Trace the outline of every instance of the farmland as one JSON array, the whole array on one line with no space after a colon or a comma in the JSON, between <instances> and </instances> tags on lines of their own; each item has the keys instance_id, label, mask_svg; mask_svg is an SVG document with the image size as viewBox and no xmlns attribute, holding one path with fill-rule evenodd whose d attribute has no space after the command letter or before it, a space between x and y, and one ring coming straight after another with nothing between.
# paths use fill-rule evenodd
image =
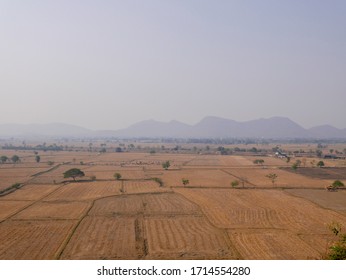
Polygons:
<instances>
[{"instance_id":1,"label":"farmland","mask_svg":"<svg viewBox=\"0 0 346 280\"><path fill-rule=\"evenodd\" d=\"M311 153L301 156L302 150L311 150L312 144L281 145L290 155L290 161L285 158L278 158L267 144L256 147L260 152L248 152L245 145L226 147L233 152L224 155L220 153L217 146L205 148L200 144L196 147L187 144L181 147L168 143L161 145L147 143L148 148L134 148L126 150L122 144L123 153L113 151L120 143L102 144L106 151L101 153L95 147L100 143L73 142L68 150L39 152L40 162L36 160L33 151L22 151L0 150L0 154L11 158L15 152L21 160L15 163L9 160L0 164L0 259L232 259L322 259L333 237L328 227L333 221L346 228L346 191L343 187L331 192L324 189L335 180L346 181L346 161L342 159L322 159L326 165L320 168L315 164L321 160ZM85 176L76 178L65 178L63 173L72 168L83 170ZM166 169L161 165L168 160L170 164ZM299 168L290 167L299 160ZM341 150L345 147L338 143L337 149ZM269 178L268 174L276 174L274 179ZM117 179L115 173L121 174Z\"/></svg>"}]
</instances>

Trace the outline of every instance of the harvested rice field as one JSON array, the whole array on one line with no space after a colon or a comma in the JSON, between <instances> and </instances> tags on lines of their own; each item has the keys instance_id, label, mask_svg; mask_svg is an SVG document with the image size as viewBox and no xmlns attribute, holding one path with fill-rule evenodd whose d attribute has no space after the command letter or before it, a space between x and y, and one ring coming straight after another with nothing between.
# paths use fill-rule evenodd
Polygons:
<instances>
[{"instance_id":1,"label":"harvested rice field","mask_svg":"<svg viewBox=\"0 0 346 280\"><path fill-rule=\"evenodd\" d=\"M40 152L41 162L36 162L32 151L17 151L22 160L15 164L7 162L0 165L0 260L25 259L202 259L250 259L281 260L322 259L333 238L328 225L336 222L346 228L346 190L327 191L326 187L332 184L333 180L345 181L343 163L332 160L326 161L327 168L312 167L310 162L317 162L318 158L308 158L305 165L293 170L290 163L271 154L260 156L252 154L234 155L171 152L175 145L167 146L160 152L151 153L135 152L112 152L113 148L107 145L107 152L101 153L87 143L78 143L80 151ZM74 168L81 170L85 176L64 177L64 172ZM274 183L267 174L277 174ZM170 165L166 170L161 164L170 161ZM9 151L1 151L10 157L13 153ZM264 159L261 164L256 163L255 159ZM114 173L119 173L121 178L115 178ZM204 150L200 144L197 150ZM152 145L156 149L162 148Z\"/></svg>"}]
</instances>

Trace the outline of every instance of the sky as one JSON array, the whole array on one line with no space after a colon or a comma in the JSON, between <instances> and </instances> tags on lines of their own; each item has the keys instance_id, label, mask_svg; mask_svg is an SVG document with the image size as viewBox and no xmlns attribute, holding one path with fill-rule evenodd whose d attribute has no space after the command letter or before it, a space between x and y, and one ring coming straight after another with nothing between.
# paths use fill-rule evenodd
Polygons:
<instances>
[{"instance_id":1,"label":"sky","mask_svg":"<svg viewBox=\"0 0 346 280\"><path fill-rule=\"evenodd\" d=\"M307 128L318 125L329 124L339 128L346 128L346 1L294 0L263 0L259 1L237 0L122 0L77 0L0 0L0 123L41 123L60 122L83 126L92 129L121 129L140 121L151 119L166 121L175 120L194 125L206 116L216 116L241 121L278 116L287 117Z\"/></svg>"}]
</instances>

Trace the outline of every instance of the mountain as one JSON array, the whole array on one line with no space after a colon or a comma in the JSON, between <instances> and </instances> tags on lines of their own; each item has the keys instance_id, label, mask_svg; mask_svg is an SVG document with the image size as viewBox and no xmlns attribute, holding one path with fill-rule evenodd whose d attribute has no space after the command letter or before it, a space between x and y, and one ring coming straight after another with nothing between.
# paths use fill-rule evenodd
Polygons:
<instances>
[{"instance_id":1,"label":"mountain","mask_svg":"<svg viewBox=\"0 0 346 280\"><path fill-rule=\"evenodd\" d=\"M167 123L163 122L160 122L152 120L147 120L135 124L125 129L119 130L113 135L128 137L175 137L179 138L182 137L188 137L189 131L191 128L191 126L174 120Z\"/></svg>"},{"instance_id":2,"label":"mountain","mask_svg":"<svg viewBox=\"0 0 346 280\"><path fill-rule=\"evenodd\" d=\"M320 125L322 126L318 126L308 129L309 133L312 137L319 138L330 138L331 134L333 137L334 138L346 138L346 129L340 130L342 129L338 129L330 125Z\"/></svg>"},{"instance_id":3,"label":"mountain","mask_svg":"<svg viewBox=\"0 0 346 280\"><path fill-rule=\"evenodd\" d=\"M153 120L145 120L132 125L127 128L119 130L91 130L78 126L59 123L22 125L23 124L4 124L0 125L0 137L91 137L98 138L107 137L130 138L211 138L275 138L279 139L296 138L317 138L321 139L326 138L333 138L346 139L346 129L338 129L329 125L322 125L307 129L294 122L288 118L282 117L263 118L255 120L240 122L218 117L210 116L203 119L195 125L189 125L174 120L169 122L161 122Z\"/></svg>"},{"instance_id":4,"label":"mountain","mask_svg":"<svg viewBox=\"0 0 346 280\"><path fill-rule=\"evenodd\" d=\"M185 138L279 138L346 138L346 129L342 130L329 126L324 126L306 129L286 117L281 117L263 118L255 120L240 122L218 117L210 116L203 119L195 125L187 125L181 122L173 121L167 123L150 120L137 123L128 128L116 131L115 135L119 137L162 137Z\"/></svg>"}]
</instances>

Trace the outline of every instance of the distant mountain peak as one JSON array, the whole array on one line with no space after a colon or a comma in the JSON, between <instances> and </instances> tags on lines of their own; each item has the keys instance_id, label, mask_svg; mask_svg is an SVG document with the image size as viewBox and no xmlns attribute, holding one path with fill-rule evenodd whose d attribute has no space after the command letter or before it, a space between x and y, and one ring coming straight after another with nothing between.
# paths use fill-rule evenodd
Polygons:
<instances>
[{"instance_id":1,"label":"distant mountain peak","mask_svg":"<svg viewBox=\"0 0 346 280\"><path fill-rule=\"evenodd\" d=\"M58 137L114 137L139 138L143 137L154 138L160 137L169 138L269 138L274 138L278 139L283 138L337 138L346 139L346 129L338 129L330 125L322 125L307 129L304 128L287 117L277 116L272 117L240 122L216 116L207 116L194 125L189 125L176 120L165 122L158 121L151 119L145 120L134 124L124 129L114 131L110 130L94 131L79 126L60 123L20 125L18 124L6 124L0 125L0 136L13 137L37 136Z\"/></svg>"}]
</instances>

